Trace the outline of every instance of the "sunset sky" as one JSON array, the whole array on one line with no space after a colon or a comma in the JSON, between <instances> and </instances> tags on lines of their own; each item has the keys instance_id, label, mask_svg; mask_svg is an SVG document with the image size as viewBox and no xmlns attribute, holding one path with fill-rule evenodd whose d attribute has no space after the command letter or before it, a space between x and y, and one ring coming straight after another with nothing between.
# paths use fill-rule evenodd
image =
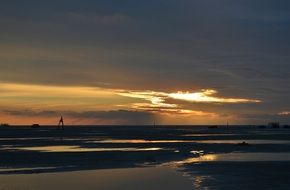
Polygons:
<instances>
[{"instance_id":1,"label":"sunset sky","mask_svg":"<svg viewBox=\"0 0 290 190\"><path fill-rule=\"evenodd\" d=\"M265 124L271 121L278 121L285 124L290 122L290 0L282 0L149 0L51 0L47 1L35 0L1 0L0 5L0 123L21 124L57 124L60 116L64 116L66 124L141 124L173 124L224 124L228 121L232 124Z\"/></svg>"}]
</instances>

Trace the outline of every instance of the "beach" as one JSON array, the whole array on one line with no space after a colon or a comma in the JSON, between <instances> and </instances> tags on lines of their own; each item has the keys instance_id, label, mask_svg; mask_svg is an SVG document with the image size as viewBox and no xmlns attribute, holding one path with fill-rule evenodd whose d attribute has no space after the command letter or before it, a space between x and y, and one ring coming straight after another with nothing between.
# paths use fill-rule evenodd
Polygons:
<instances>
[{"instance_id":1,"label":"beach","mask_svg":"<svg viewBox=\"0 0 290 190\"><path fill-rule=\"evenodd\" d=\"M287 189L290 184L288 179L290 175L290 129L281 127L277 129L267 128L260 128L256 126L238 126L210 128L206 126L66 126L64 131L53 126L43 126L33 129L28 126L16 126L14 127L0 127L0 189L49 189L53 188L74 189L100 189L110 190L121 189L231 189Z\"/></svg>"}]
</instances>

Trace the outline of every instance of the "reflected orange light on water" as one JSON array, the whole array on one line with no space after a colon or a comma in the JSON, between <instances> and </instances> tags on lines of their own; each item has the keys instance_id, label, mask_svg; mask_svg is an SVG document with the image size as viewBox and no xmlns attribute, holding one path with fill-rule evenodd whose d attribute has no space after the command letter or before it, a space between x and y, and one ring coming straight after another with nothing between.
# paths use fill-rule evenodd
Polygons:
<instances>
[{"instance_id":1,"label":"reflected orange light on water","mask_svg":"<svg viewBox=\"0 0 290 190\"><path fill-rule=\"evenodd\" d=\"M78 146L73 146L66 145L62 146L47 146L29 147L9 147L11 146L5 147L5 146L0 149L1 150L23 150L30 151L49 152L99 152L118 151L129 151L127 152L133 151L131 152L140 151L155 151L162 150L162 148L155 147L149 148L135 148L131 147L121 148L86 148Z\"/></svg>"},{"instance_id":2,"label":"reflected orange light on water","mask_svg":"<svg viewBox=\"0 0 290 190\"><path fill-rule=\"evenodd\" d=\"M202 155L198 157L190 158L187 159L182 161L177 162L177 164L186 164L198 162L205 162L216 161L218 157L216 154L204 154L206 155Z\"/></svg>"}]
</instances>

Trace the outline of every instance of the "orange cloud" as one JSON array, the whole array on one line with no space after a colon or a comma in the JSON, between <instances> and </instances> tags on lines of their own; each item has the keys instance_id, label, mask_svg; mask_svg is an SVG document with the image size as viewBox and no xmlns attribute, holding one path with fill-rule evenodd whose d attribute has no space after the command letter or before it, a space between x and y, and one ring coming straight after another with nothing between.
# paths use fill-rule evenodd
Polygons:
<instances>
[{"instance_id":1,"label":"orange cloud","mask_svg":"<svg viewBox=\"0 0 290 190\"><path fill-rule=\"evenodd\" d=\"M82 112L87 111L102 111L117 110L121 109L125 110L149 112L166 116L175 117L175 116L186 117L196 116L202 118L210 117L213 118L218 118L220 115L209 110L198 110L198 108L189 108L192 103L204 103L209 104L213 103L230 104L253 103L257 103L261 102L260 100L240 98L228 98L214 96L218 92L211 89L196 91L198 92L180 92L172 93L153 91L145 91L118 89L103 88L97 87L71 86L49 86L25 84L5 83L0 83L0 108L3 110L23 110L28 109L36 112L40 112L44 110L49 110L56 111L59 113L66 111L78 111ZM49 121L47 115L43 119ZM184 102L176 101L173 100L181 100ZM286 111L280 114L286 114ZM33 117L31 114L29 117ZM38 117L36 114L34 117Z\"/></svg>"},{"instance_id":2,"label":"orange cloud","mask_svg":"<svg viewBox=\"0 0 290 190\"><path fill-rule=\"evenodd\" d=\"M181 106L173 103L166 103L166 100L169 99L181 100L189 102L208 103L259 103L262 101L254 99L236 98L227 98L217 97L213 96L218 93L216 90L208 89L204 90L203 90L196 92L191 93L187 92L168 93L164 92L146 91L122 91L118 93L119 95L134 98L141 99L151 102L149 103L139 103L132 105L136 108L140 107L165 108L177 108Z\"/></svg>"},{"instance_id":3,"label":"orange cloud","mask_svg":"<svg viewBox=\"0 0 290 190\"><path fill-rule=\"evenodd\" d=\"M278 113L278 115L283 116L290 116L290 111L285 111Z\"/></svg>"},{"instance_id":4,"label":"orange cloud","mask_svg":"<svg viewBox=\"0 0 290 190\"><path fill-rule=\"evenodd\" d=\"M206 89L199 92L190 93L188 92L184 92L172 93L168 94L169 97L175 99L187 101L192 102L196 102L215 103L257 103L261 102L260 100L252 99L234 98L224 98L212 96L218 93L216 92L218 91L210 89Z\"/></svg>"}]
</instances>

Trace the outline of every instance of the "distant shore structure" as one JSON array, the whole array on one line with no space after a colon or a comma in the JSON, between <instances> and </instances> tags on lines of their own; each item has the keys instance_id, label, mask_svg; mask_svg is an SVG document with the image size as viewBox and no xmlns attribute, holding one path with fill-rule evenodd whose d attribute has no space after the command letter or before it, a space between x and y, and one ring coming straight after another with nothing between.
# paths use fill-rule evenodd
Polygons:
<instances>
[{"instance_id":1,"label":"distant shore structure","mask_svg":"<svg viewBox=\"0 0 290 190\"><path fill-rule=\"evenodd\" d=\"M31 128L40 128L40 125L38 124L33 124L32 123Z\"/></svg>"},{"instance_id":2,"label":"distant shore structure","mask_svg":"<svg viewBox=\"0 0 290 190\"><path fill-rule=\"evenodd\" d=\"M209 129L217 129L219 127L216 125L211 125L213 126L208 126Z\"/></svg>"},{"instance_id":3,"label":"distant shore structure","mask_svg":"<svg viewBox=\"0 0 290 190\"><path fill-rule=\"evenodd\" d=\"M11 126L7 123L1 123L0 126L3 127L8 127Z\"/></svg>"},{"instance_id":4,"label":"distant shore structure","mask_svg":"<svg viewBox=\"0 0 290 190\"><path fill-rule=\"evenodd\" d=\"M269 125L268 126L272 128L280 128L280 123L278 122L271 122L267 124Z\"/></svg>"},{"instance_id":5,"label":"distant shore structure","mask_svg":"<svg viewBox=\"0 0 290 190\"><path fill-rule=\"evenodd\" d=\"M58 124L58 128L61 129L59 128L64 129L64 120L62 115L61 117Z\"/></svg>"}]
</instances>

